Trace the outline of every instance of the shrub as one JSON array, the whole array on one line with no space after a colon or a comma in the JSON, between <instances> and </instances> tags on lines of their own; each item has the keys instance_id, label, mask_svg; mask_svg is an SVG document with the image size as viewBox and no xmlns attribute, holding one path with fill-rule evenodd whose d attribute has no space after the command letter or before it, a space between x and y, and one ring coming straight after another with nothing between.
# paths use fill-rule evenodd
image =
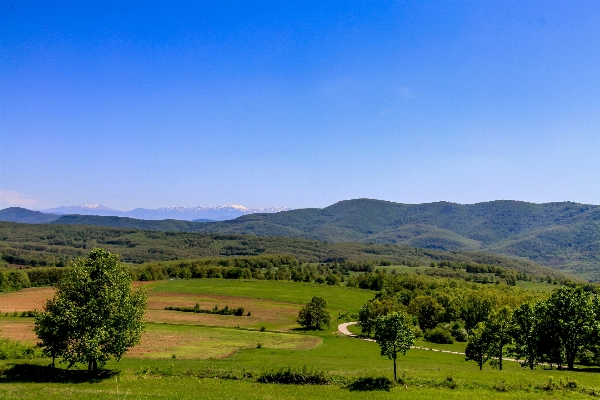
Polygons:
<instances>
[{"instance_id":1,"label":"shrub","mask_svg":"<svg viewBox=\"0 0 600 400\"><path fill-rule=\"evenodd\" d=\"M332 274L328 274L326 278L326 283L329 285L338 285L340 281L338 275Z\"/></svg>"},{"instance_id":2,"label":"shrub","mask_svg":"<svg viewBox=\"0 0 600 400\"><path fill-rule=\"evenodd\" d=\"M352 391L361 391L384 390L388 391L393 387L393 382L389 378L385 377L375 377L377 378L369 377L360 377L353 382L347 387Z\"/></svg>"},{"instance_id":3,"label":"shrub","mask_svg":"<svg viewBox=\"0 0 600 400\"><path fill-rule=\"evenodd\" d=\"M411 327L414 337L418 339L423 337L423 332L419 326L416 325Z\"/></svg>"},{"instance_id":4,"label":"shrub","mask_svg":"<svg viewBox=\"0 0 600 400\"><path fill-rule=\"evenodd\" d=\"M289 367L276 371L271 371L263 373L257 380L260 383L269 383L292 384L309 384L324 385L329 383L329 379L323 371L310 370L305 366L300 369L293 369Z\"/></svg>"},{"instance_id":5,"label":"shrub","mask_svg":"<svg viewBox=\"0 0 600 400\"><path fill-rule=\"evenodd\" d=\"M466 329L465 328L463 323L459 321L456 321L451 324L450 325L450 331L453 337L459 342L466 342L468 339L468 334Z\"/></svg>"},{"instance_id":6,"label":"shrub","mask_svg":"<svg viewBox=\"0 0 600 400\"><path fill-rule=\"evenodd\" d=\"M41 357L42 353L41 349L35 347L30 345L7 339L0 338L0 359L19 359L26 358Z\"/></svg>"},{"instance_id":7,"label":"shrub","mask_svg":"<svg viewBox=\"0 0 600 400\"><path fill-rule=\"evenodd\" d=\"M426 332L424 336L427 341L440 344L450 344L454 343L452 335L449 331L440 326L433 329Z\"/></svg>"}]
</instances>

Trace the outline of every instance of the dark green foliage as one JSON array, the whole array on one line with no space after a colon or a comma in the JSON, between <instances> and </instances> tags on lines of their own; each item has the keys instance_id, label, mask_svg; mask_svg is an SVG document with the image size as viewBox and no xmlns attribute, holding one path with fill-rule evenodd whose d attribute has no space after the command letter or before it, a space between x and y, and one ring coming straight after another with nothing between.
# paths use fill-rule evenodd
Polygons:
<instances>
[{"instance_id":1,"label":"dark green foliage","mask_svg":"<svg viewBox=\"0 0 600 400\"><path fill-rule=\"evenodd\" d=\"M331 317L327 308L327 303L324 298L315 296L300 310L297 321L302 327L309 329L315 329L322 330L329 326L331 322Z\"/></svg>"},{"instance_id":2,"label":"dark green foliage","mask_svg":"<svg viewBox=\"0 0 600 400\"><path fill-rule=\"evenodd\" d=\"M194 233L146 231L75 225L35 225L0 222L0 257L11 264L34 266L66 266L69 261L85 255L92 248L99 246L121 254L123 261L138 264L144 262L223 257L235 257L282 254L291 254L302 262L323 262L340 266L349 271L372 272L382 263L391 263L413 266L428 265L433 261L459 263L463 266L482 264L514 270L525 278L529 275L555 279L567 279L565 275L531 262L485 253L428 250L396 245L380 245L365 243L331 243L282 237L260 237L249 235L198 234ZM296 281L314 280L316 276L296 274L291 278ZM482 275L499 278L497 271ZM469 274L473 276L473 280L478 281L481 273ZM378 282L369 282L375 287Z\"/></svg>"},{"instance_id":3,"label":"dark green foliage","mask_svg":"<svg viewBox=\"0 0 600 400\"><path fill-rule=\"evenodd\" d=\"M416 316L420 327L424 331L432 330L441 320L444 314L445 309L436 299L430 296L416 296L410 303L408 309L409 313Z\"/></svg>"},{"instance_id":4,"label":"dark green foliage","mask_svg":"<svg viewBox=\"0 0 600 400\"><path fill-rule=\"evenodd\" d=\"M597 300L584 291L582 287L562 287L553 291L548 300L537 302L534 313L535 333L538 344L538 358L542 361L558 364L559 368L566 364L571 370L578 355L595 340L599 328L600 318L597 313L598 309L596 305Z\"/></svg>"},{"instance_id":5,"label":"dark green foliage","mask_svg":"<svg viewBox=\"0 0 600 400\"><path fill-rule=\"evenodd\" d=\"M8 269L6 270L0 270L0 291L12 291L30 287L31 285L28 274L22 270L14 270Z\"/></svg>"},{"instance_id":6,"label":"dark green foliage","mask_svg":"<svg viewBox=\"0 0 600 400\"><path fill-rule=\"evenodd\" d=\"M199 304L197 304L196 307L176 307L170 306L165 308L165 310L170 310L184 312L200 313L209 314L223 315L244 316L244 307L230 308L226 305L224 308L220 309L216 305L211 309L200 309Z\"/></svg>"},{"instance_id":7,"label":"dark green foliage","mask_svg":"<svg viewBox=\"0 0 600 400\"><path fill-rule=\"evenodd\" d=\"M305 366L302 368L296 369L289 367L280 370L265 372L257 378L257 382L262 383L295 384L302 384L325 385L330 383L330 380L325 372L317 370L311 370Z\"/></svg>"},{"instance_id":8,"label":"dark green foliage","mask_svg":"<svg viewBox=\"0 0 600 400\"><path fill-rule=\"evenodd\" d=\"M347 386L349 390L354 391L365 391L382 390L389 391L393 386L393 382L389 378L383 377L362 377L357 379Z\"/></svg>"},{"instance_id":9,"label":"dark green foliage","mask_svg":"<svg viewBox=\"0 0 600 400\"><path fill-rule=\"evenodd\" d=\"M486 334L488 349L487 348L488 353L492 359L491 363L502 371L503 365L503 359L505 355L505 347L512 343L511 328L512 312L509 308L505 306L493 313L485 324Z\"/></svg>"},{"instance_id":10,"label":"dark green foliage","mask_svg":"<svg viewBox=\"0 0 600 400\"><path fill-rule=\"evenodd\" d=\"M487 335L488 333L485 328L485 324L481 321L471 330L465 352L466 357L465 360L467 361L471 360L476 362L481 370L484 364L489 360L490 356L488 351L489 347L489 339Z\"/></svg>"},{"instance_id":11,"label":"dark green foliage","mask_svg":"<svg viewBox=\"0 0 600 400\"><path fill-rule=\"evenodd\" d=\"M443 326L439 325L433 329L425 332L424 336L425 340L433 343L444 344L450 344L454 343L453 337L450 331Z\"/></svg>"},{"instance_id":12,"label":"dark green foliage","mask_svg":"<svg viewBox=\"0 0 600 400\"><path fill-rule=\"evenodd\" d=\"M530 303L526 303L514 310L512 318L511 335L515 345L508 351L518 359L523 360L522 365L533 370L538 363L539 354L537 350L540 346L539 339L539 332L537 332L537 327L535 311L534 307Z\"/></svg>"}]
</instances>

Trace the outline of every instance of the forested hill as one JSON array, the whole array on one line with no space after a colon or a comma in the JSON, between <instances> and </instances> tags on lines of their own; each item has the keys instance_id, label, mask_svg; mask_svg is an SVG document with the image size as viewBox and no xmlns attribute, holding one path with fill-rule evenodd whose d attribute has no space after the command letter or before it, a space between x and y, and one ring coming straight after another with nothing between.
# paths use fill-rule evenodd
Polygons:
<instances>
[{"instance_id":1,"label":"forested hill","mask_svg":"<svg viewBox=\"0 0 600 400\"><path fill-rule=\"evenodd\" d=\"M600 280L600 206L579 204L570 202L538 204L514 201L497 201L467 205L445 202L412 205L366 199L342 201L322 209L301 209L271 214L250 214L232 220L215 223L196 223L176 220L150 221L116 217L64 216L49 223L62 224L94 225L152 230L186 232L252 234L260 236L282 236L336 242L367 242L383 244L397 244L428 249L482 251L513 256L525 257L535 262L589 279Z\"/></svg>"},{"instance_id":2,"label":"forested hill","mask_svg":"<svg viewBox=\"0 0 600 400\"><path fill-rule=\"evenodd\" d=\"M538 204L514 201L497 201L467 205L444 202L413 205L366 199L358 199L339 202L323 209L302 209L267 215L263 214L247 215L234 220L213 224L208 227L211 231L237 233L272 234L332 241L350 241L399 244L430 249L485 251L528 258L541 264L592 279L600 279L600 206L579 204L570 202Z\"/></svg>"},{"instance_id":3,"label":"forested hill","mask_svg":"<svg viewBox=\"0 0 600 400\"><path fill-rule=\"evenodd\" d=\"M282 254L292 254L302 262L337 262L373 263L377 265L389 265L426 266L434 262L444 266L444 261L471 265L480 264L499 267L539 278L549 276L556 279L572 279L570 276L526 260L480 252L427 250L398 245L385 245L350 242L326 242L295 238L229 234L204 234L181 232L167 232L82 225L28 224L0 222L0 267L5 263L28 266L63 266L75 258L87 255L92 248L101 247L121 255L124 261L132 263L189 259L204 257L251 256ZM461 275L461 271L445 268L438 273L451 273L447 276Z\"/></svg>"}]
</instances>

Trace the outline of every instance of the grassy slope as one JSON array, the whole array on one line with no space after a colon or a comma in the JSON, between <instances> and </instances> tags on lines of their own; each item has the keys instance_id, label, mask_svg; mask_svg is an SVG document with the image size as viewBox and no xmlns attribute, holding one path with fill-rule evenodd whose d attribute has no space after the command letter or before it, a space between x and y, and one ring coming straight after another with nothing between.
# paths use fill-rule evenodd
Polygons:
<instances>
[{"instance_id":1,"label":"grassy slope","mask_svg":"<svg viewBox=\"0 0 600 400\"><path fill-rule=\"evenodd\" d=\"M474 362L465 362L463 356L412 349L398 360L399 373L404 376L407 386L394 388L391 392L351 392L338 386L292 386L257 384L253 382L194 378L185 371L227 371L235 375L242 375L245 370L257 374L263 371L291 366L297 368L309 366L346 378L365 376L392 376L392 362L380 356L377 344L333 334L334 327L324 332L272 333L230 328L213 328L175 324L150 324L149 333L167 334L166 338L189 336L193 338L182 347L149 355L163 359L142 358L127 356L120 362L110 361L107 367L122 370L120 377L92 383L58 383L44 382L42 376L0 377L0 398L89 398L94 399L125 398L213 398L217 399L278 398L302 399L311 398L385 399L409 397L413 399L448 398L538 398L547 396L546 392L536 389L536 385L543 385L552 377L555 382L569 378L577 380L579 386L600 388L597 373L534 370L524 370L516 363L506 363L505 370L497 371L486 365L481 372ZM205 279L190 281L172 281L156 284L149 288L151 294L172 293L200 293L227 296L242 296L296 303L301 303L315 294L328 297L332 307L356 310L372 292L307 284L276 281L249 282ZM553 397L578 398L590 398L579 391L555 391ZM157 369L179 376L170 377L142 374L138 372ZM303 349L297 349L303 337L317 342ZM205 359L213 355L219 357L235 348L242 349L224 358ZM464 344L447 346L452 350L463 350ZM448 375L457 386L454 390L449 388ZM35 362L47 366L48 360L40 359ZM426 343L428 347L440 348L444 346ZM190 353L200 355L195 359L188 359ZM254 343L264 343L263 348L256 348ZM1 370L8 362L0 362Z\"/></svg>"},{"instance_id":2,"label":"grassy slope","mask_svg":"<svg viewBox=\"0 0 600 400\"><path fill-rule=\"evenodd\" d=\"M170 292L216 294L258 299L262 299L301 304L305 304L314 296L319 296L326 299L330 309L335 310L357 312L364 303L373 297L373 291L359 289L336 287L307 283L298 283L290 281L245 281L218 279L199 279L197 280L178 280L170 281L163 285L156 286L152 291L159 292Z\"/></svg>"},{"instance_id":3,"label":"grassy slope","mask_svg":"<svg viewBox=\"0 0 600 400\"><path fill-rule=\"evenodd\" d=\"M404 376L407 388L397 387L391 392L350 392L337 386L327 387L264 385L246 382L199 379L193 377L141 379L136 375L136 371L158 368L171 371L175 374L182 374L187 370L197 371L218 370L241 374L243 370L257 372L290 366L300 368L307 364L347 378L362 376L392 376L391 361L379 355L379 350L376 344L343 337L326 332L318 335L323 339L323 344L314 349L297 351L257 348L242 350L227 358L216 360L145 360L126 358L118 364L111 362L109 367L123 370L118 382L120 394L135 398L286 398L397 398L401 396L413 398L488 398L538 398L548 396L544 391L535 389L535 385L543 385L552 377L554 381L574 379L582 386L599 388L598 374L538 370L532 371L524 370L516 363L506 363L504 371L493 370L487 365L481 372L473 362L465 362L463 356L428 351L412 350L398 360L399 373ZM0 396L8 398L116 398L117 382L115 378L98 383L86 384L61 383L55 384L12 381L0 378ZM589 396L569 391L555 393L556 397L581 398L591 398ZM457 386L454 390L446 388L448 375ZM495 387L506 388L508 392L499 392Z\"/></svg>"}]
</instances>

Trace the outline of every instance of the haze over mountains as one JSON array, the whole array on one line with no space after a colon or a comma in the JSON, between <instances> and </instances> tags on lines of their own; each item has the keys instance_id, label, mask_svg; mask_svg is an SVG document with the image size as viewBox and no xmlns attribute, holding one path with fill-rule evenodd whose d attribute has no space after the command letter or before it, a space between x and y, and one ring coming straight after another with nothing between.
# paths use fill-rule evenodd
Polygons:
<instances>
[{"instance_id":1,"label":"haze over mountains","mask_svg":"<svg viewBox=\"0 0 600 400\"><path fill-rule=\"evenodd\" d=\"M164 207L156 209L137 208L129 211L123 211L111 209L100 204L84 204L79 206L63 206L42 210L41 212L46 213L64 215L74 214L83 215L112 216L125 217L148 220L157 220L174 219L186 221L198 221L202 222L215 221L221 221L236 218L243 215L254 213L274 213L291 209L283 207L248 208L242 205L226 205L214 207Z\"/></svg>"},{"instance_id":2,"label":"haze over mountains","mask_svg":"<svg viewBox=\"0 0 600 400\"><path fill-rule=\"evenodd\" d=\"M325 208L300 209L274 213L258 213L243 215L235 219L209 223L170 220L152 221L128 218L78 215L63 216L50 221L43 221L48 215L21 209L19 218L6 219L11 209L0 210L0 220L31 223L40 218L37 223L92 225L151 230L208 233L253 234L260 236L282 236L334 242L354 242L404 245L426 249L479 251L525 258L546 266L592 280L600 280L600 206L567 202L539 204L516 201L496 201L467 205L445 202L418 204L405 204L368 199L342 201Z\"/></svg>"}]
</instances>

